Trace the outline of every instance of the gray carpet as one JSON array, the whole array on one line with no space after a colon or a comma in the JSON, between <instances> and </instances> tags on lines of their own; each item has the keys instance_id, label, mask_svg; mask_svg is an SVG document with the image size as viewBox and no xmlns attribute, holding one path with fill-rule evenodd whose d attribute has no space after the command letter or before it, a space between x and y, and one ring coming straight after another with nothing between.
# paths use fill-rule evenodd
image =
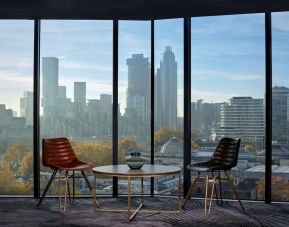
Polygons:
<instances>
[{"instance_id":1,"label":"gray carpet","mask_svg":"<svg viewBox=\"0 0 289 227\"><path fill-rule=\"evenodd\" d=\"M154 227L169 226L244 226L266 226L270 227L277 226L289 226L289 204L277 204L267 205L263 203L244 203L247 212L241 212L238 202L226 202L222 207L213 202L211 214L206 218L204 215L204 205L202 200L191 200L184 211L176 214L160 214L142 213L137 215L135 219L131 222L130 226L150 226ZM95 226L128 226L126 213L105 212L93 211L91 199L78 199L72 204L68 204L66 213L62 216L58 211L58 200L50 198L45 199L40 210L36 208L37 200L30 198L0 198L0 226ZM157 197L153 198L147 197L145 200L145 209L176 209L176 200L172 198ZM127 209L127 200L124 196L119 198L106 198L98 199L102 206L108 208L118 208ZM136 207L140 199L133 198L133 206Z\"/></svg>"}]
</instances>

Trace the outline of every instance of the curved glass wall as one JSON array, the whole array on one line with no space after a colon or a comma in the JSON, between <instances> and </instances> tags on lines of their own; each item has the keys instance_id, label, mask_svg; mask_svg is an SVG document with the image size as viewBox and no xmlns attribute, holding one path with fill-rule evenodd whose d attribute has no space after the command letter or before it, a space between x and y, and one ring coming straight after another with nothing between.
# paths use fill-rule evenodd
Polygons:
<instances>
[{"instance_id":1,"label":"curved glass wall","mask_svg":"<svg viewBox=\"0 0 289 227\"><path fill-rule=\"evenodd\" d=\"M97 166L111 164L112 160L112 21L65 21L53 20L51 21L42 21L41 32L41 88L40 139L44 138L59 137L68 137L79 159L91 162ZM102 178L97 180L97 194L111 194L112 183L111 178L107 179ZM42 191L51 175L51 169L41 166L40 179ZM87 194L89 191L84 182L83 178L77 178L75 190L76 194ZM49 193L58 193L58 184L54 182L51 186ZM88 178L92 184L92 177L91 172L87 172Z\"/></svg>"},{"instance_id":2,"label":"curved glass wall","mask_svg":"<svg viewBox=\"0 0 289 227\"><path fill-rule=\"evenodd\" d=\"M229 172L242 198L252 200L261 199L258 189L259 182L264 181L265 171L265 99L265 35L264 14L251 14L249 15L238 15L192 18L191 27L192 31L191 40L192 46L191 53L192 59L191 102L192 158L192 163L208 160L214 151L219 141L223 137L241 138L241 144L237 166ZM223 196L227 198L232 198L232 191L224 176L222 176ZM198 184L194 196L204 196L204 184Z\"/></svg>"},{"instance_id":3,"label":"curved glass wall","mask_svg":"<svg viewBox=\"0 0 289 227\"><path fill-rule=\"evenodd\" d=\"M5 195L33 195L33 37L34 25L33 21L13 20L1 20L0 25L0 115L0 194Z\"/></svg>"},{"instance_id":4,"label":"curved glass wall","mask_svg":"<svg viewBox=\"0 0 289 227\"><path fill-rule=\"evenodd\" d=\"M265 152L265 45L264 14L251 14L192 18L191 23L191 89L191 133L192 162L207 160L212 154L220 138L225 136L240 137L242 141L238 165L230 173L243 199L264 200ZM80 158L92 162L98 166L112 164L112 73L113 45L112 35L113 21L75 20L41 20L40 139L61 136L68 137ZM150 164L151 146L151 93L154 88L154 148L155 164L171 165L183 167L183 118L184 86L183 82L184 42L183 19L154 20L154 75L151 75L151 21L119 21L118 64L119 108L118 119L118 160L121 165L132 151L140 152ZM30 195L33 191L33 27L33 21L13 20L0 20L0 85L2 94L0 98L0 182L6 187L1 187L0 194L19 195ZM287 26L288 12L272 14L273 85L272 106L273 119L272 142L273 149L272 162L272 198L276 201L288 201L288 142L287 92L289 85L286 76L288 72L286 65L287 55L289 48L286 41L289 37ZM177 178L155 178L154 193L162 195L176 195ZM111 194L113 189L110 177L97 180L97 194ZM40 180L42 191L51 175L50 170L41 166ZM76 194L86 194L88 191L81 179L76 179ZM119 194L126 194L126 181L119 179ZM231 191L224 181L224 197L232 198ZM203 186L199 185L195 196L203 196ZM145 184L145 193L150 194L150 179ZM139 181L134 183L133 192L139 193ZM56 189L53 185L49 194L57 193ZM153 78L155 87L151 89L151 78Z\"/></svg>"}]
</instances>

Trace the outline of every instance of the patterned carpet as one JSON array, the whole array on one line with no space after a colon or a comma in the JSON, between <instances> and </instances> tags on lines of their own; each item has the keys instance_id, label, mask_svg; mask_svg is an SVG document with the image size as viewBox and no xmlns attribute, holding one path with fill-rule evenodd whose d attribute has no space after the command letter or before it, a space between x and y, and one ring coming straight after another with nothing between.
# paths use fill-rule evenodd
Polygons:
<instances>
[{"instance_id":1,"label":"patterned carpet","mask_svg":"<svg viewBox=\"0 0 289 227\"><path fill-rule=\"evenodd\" d=\"M175 214L163 214L141 213L137 215L129 226L150 226L154 227L171 226L196 226L200 227L205 226L266 226L270 227L277 226L289 226L289 204L273 204L269 205L262 203L256 203L250 202L244 203L246 212L241 211L237 202L226 202L222 207L213 202L211 214L206 218L204 215L204 205L202 200L191 200L187 205L185 210ZM58 211L58 200L50 198L45 199L41 209L36 208L37 200L30 198L0 198L0 226L95 226L128 226L126 213L122 213L94 211L91 199L76 199L75 203L67 205L67 212L62 216ZM176 209L177 200L172 198L156 197L154 198L146 197L144 209ZM98 200L104 208L116 208L127 209L127 200L124 196L117 198L103 198ZM133 207L136 208L140 200L137 198L133 198Z\"/></svg>"}]
</instances>

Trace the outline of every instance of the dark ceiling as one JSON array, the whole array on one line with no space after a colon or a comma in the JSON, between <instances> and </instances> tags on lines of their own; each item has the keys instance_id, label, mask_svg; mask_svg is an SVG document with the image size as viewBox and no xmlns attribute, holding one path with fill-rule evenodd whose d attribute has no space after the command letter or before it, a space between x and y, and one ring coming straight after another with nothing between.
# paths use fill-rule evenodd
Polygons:
<instances>
[{"instance_id":1,"label":"dark ceiling","mask_svg":"<svg viewBox=\"0 0 289 227\"><path fill-rule=\"evenodd\" d=\"M159 19L187 17L231 14L254 13L282 11L289 11L289 0L0 0L0 18L5 19L113 19L136 20Z\"/></svg>"}]
</instances>

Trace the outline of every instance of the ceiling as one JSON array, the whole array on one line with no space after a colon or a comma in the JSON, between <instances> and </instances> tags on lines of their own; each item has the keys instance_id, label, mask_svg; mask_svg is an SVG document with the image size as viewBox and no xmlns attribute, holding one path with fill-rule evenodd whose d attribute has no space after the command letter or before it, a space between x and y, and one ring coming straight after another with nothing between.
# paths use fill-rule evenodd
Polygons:
<instances>
[{"instance_id":1,"label":"ceiling","mask_svg":"<svg viewBox=\"0 0 289 227\"><path fill-rule=\"evenodd\" d=\"M198 16L221 15L233 14L254 13L282 11L289 11L289 0L1 0L0 5L0 18L3 19L112 19L135 20L164 19L170 18L193 17Z\"/></svg>"}]
</instances>

